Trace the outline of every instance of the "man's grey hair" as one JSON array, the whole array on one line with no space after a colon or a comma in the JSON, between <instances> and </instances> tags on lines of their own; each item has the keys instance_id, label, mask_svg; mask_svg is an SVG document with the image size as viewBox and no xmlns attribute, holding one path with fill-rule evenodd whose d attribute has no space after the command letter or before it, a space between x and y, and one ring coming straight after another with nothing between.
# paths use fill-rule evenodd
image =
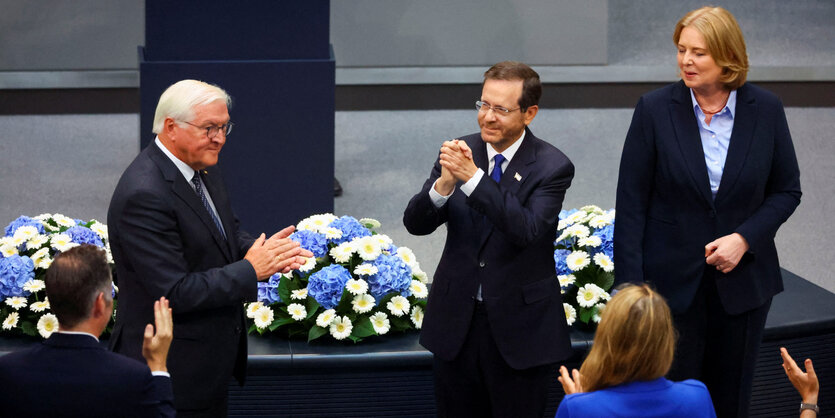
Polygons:
<instances>
[{"instance_id":1,"label":"man's grey hair","mask_svg":"<svg viewBox=\"0 0 835 418\"><path fill-rule=\"evenodd\" d=\"M194 117L194 108L219 100L224 101L228 108L231 104L231 97L222 89L215 85L196 80L187 79L178 82L168 87L161 95L155 112L153 127L153 133L158 134L162 131L165 119L169 117L180 122L190 122Z\"/></svg>"}]
</instances>

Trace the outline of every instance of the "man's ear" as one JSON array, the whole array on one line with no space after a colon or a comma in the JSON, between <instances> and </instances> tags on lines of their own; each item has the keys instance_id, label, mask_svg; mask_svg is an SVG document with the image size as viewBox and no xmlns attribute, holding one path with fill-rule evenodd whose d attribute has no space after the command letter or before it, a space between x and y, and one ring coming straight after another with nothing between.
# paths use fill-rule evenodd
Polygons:
<instances>
[{"instance_id":1,"label":"man's ear","mask_svg":"<svg viewBox=\"0 0 835 418\"><path fill-rule=\"evenodd\" d=\"M91 317L99 317L103 315L109 316L107 312L107 307L108 305L103 292L99 292L94 301L93 308L92 307Z\"/></svg>"},{"instance_id":2,"label":"man's ear","mask_svg":"<svg viewBox=\"0 0 835 418\"><path fill-rule=\"evenodd\" d=\"M530 124L536 115L538 111L538 105L533 105L529 107L526 110L523 115L525 125L526 125Z\"/></svg>"}]
</instances>

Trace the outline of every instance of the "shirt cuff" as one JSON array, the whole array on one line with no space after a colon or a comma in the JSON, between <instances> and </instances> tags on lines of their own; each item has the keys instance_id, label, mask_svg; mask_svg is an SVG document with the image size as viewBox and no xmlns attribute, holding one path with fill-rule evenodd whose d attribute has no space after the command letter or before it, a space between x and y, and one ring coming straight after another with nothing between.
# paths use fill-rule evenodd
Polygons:
<instances>
[{"instance_id":1,"label":"shirt cuff","mask_svg":"<svg viewBox=\"0 0 835 418\"><path fill-rule=\"evenodd\" d=\"M152 375L155 376L162 376L170 378L171 377L169 372L161 371L152 371Z\"/></svg>"},{"instance_id":2,"label":"shirt cuff","mask_svg":"<svg viewBox=\"0 0 835 418\"><path fill-rule=\"evenodd\" d=\"M469 197L476 187L481 180L484 174L483 170L479 168L476 173L472 176L473 177L461 186L461 190L465 195Z\"/></svg>"},{"instance_id":3,"label":"shirt cuff","mask_svg":"<svg viewBox=\"0 0 835 418\"><path fill-rule=\"evenodd\" d=\"M449 198L455 190L453 187L453 190L449 195L443 196L435 190L435 186L438 180L433 184L429 191L429 195L431 200L433 204L436 208L440 208L445 205Z\"/></svg>"}]
</instances>

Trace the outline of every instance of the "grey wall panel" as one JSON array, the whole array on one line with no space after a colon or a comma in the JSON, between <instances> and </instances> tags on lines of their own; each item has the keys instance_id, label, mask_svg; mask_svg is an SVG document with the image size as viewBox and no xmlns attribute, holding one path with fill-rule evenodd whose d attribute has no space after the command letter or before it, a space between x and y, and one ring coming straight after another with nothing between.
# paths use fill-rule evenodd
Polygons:
<instances>
[{"instance_id":1,"label":"grey wall panel","mask_svg":"<svg viewBox=\"0 0 835 418\"><path fill-rule=\"evenodd\" d=\"M144 1L140 0L30 0L0 0L0 71L85 70L102 70L137 69L136 47L144 42Z\"/></svg>"},{"instance_id":2,"label":"grey wall panel","mask_svg":"<svg viewBox=\"0 0 835 418\"><path fill-rule=\"evenodd\" d=\"M607 34L608 0L573 1L569 0L428 0L415 1L367 0L345 1L338 0L331 3L331 39L339 67L363 66L368 67L403 66L483 66L507 59L519 60L536 65L582 65L605 64L607 57Z\"/></svg>"}]
</instances>

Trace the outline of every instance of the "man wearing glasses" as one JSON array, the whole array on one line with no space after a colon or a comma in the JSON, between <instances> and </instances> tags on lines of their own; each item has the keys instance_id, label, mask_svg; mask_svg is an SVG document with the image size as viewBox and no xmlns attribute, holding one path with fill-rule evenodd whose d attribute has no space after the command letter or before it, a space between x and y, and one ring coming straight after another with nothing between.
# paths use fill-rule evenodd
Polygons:
<instances>
[{"instance_id":1,"label":"man wearing glasses","mask_svg":"<svg viewBox=\"0 0 835 418\"><path fill-rule=\"evenodd\" d=\"M553 259L553 247L561 205L574 174L573 164L557 148L538 138L527 127L536 116L542 88L538 74L527 65L517 62L500 62L485 72L481 98L476 103L480 132L443 143L439 157L421 191L412 198L404 214L404 224L410 233L417 235L431 234L439 225L446 224L447 235L445 248L434 277L420 338L420 343L434 354L435 393L439 416L467 416L540 417L544 414L549 383L554 377L554 364L568 357L571 352L567 326Z\"/></svg>"},{"instance_id":2,"label":"man wearing glasses","mask_svg":"<svg viewBox=\"0 0 835 418\"><path fill-rule=\"evenodd\" d=\"M219 153L232 130L228 108L231 99L225 91L216 86L194 80L183 80L172 85L161 95L155 114L153 132L157 134L156 140L142 151L124 172L113 194L108 214L109 237L120 288L116 321L110 344L112 350L140 360L142 356L140 348L145 326L153 317L152 302L165 295L173 308L174 334L168 361L178 416L225 416L227 412L227 385L233 374L242 384L245 373L247 354L245 319L242 302L256 300L258 281L267 279L275 273L297 269L311 254L287 238L294 228L288 227L267 239L264 234L255 239L239 229L226 188L216 167Z\"/></svg>"}]
</instances>

